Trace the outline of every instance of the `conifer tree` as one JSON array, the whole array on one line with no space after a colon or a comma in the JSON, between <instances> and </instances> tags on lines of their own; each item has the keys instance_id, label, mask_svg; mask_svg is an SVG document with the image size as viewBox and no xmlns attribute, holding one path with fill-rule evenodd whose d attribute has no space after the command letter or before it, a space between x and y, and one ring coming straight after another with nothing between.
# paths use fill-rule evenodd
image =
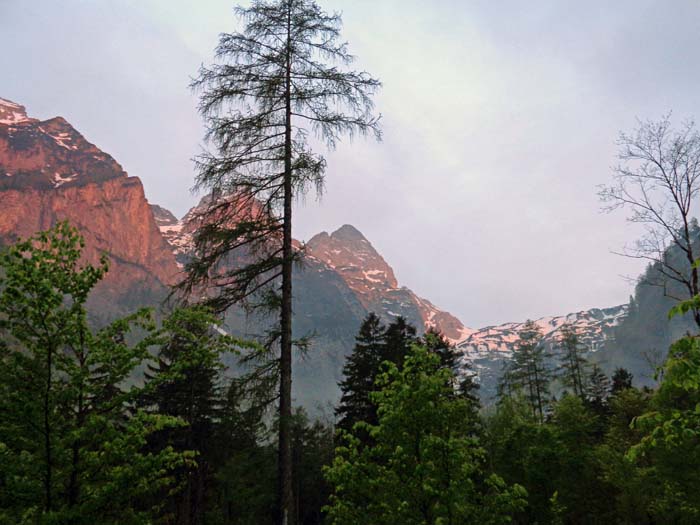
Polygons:
<instances>
[{"instance_id":1,"label":"conifer tree","mask_svg":"<svg viewBox=\"0 0 700 525\"><path fill-rule=\"evenodd\" d=\"M267 422L267 404L264 399L258 400L255 396L262 393L264 398L270 395L250 388L243 378L238 377L231 380L226 390L221 409L221 418L214 437L215 444L214 461L217 466L214 493L219 521L212 519L213 523L233 523L245 525L256 525L260 523L273 523L275 514L275 452L271 442L272 434Z\"/></svg>"},{"instance_id":2,"label":"conifer tree","mask_svg":"<svg viewBox=\"0 0 700 525\"><path fill-rule=\"evenodd\" d=\"M415 327L409 324L403 317L399 317L386 327L382 323L377 314L371 313L364 320L359 332L353 352L347 359L343 369L344 378L339 385L342 393L340 403L335 414L339 417L337 428L348 431L352 430L355 423L362 422L375 425L377 421L376 405L371 399L371 392L376 391L376 379L383 370L384 362L392 363L400 368L412 344L418 340ZM433 335L427 337L435 346L435 353L440 356L441 341ZM366 442L369 436L364 436Z\"/></svg>"},{"instance_id":3,"label":"conifer tree","mask_svg":"<svg viewBox=\"0 0 700 525\"><path fill-rule=\"evenodd\" d=\"M338 420L338 428L350 431L356 422L363 421L372 424L377 423L376 407L370 399L370 392L374 391L374 385L384 354L384 348L385 328L376 314L370 312L363 322L356 338L356 342L353 352L347 359L343 369L343 379L340 383L341 397L336 413Z\"/></svg>"},{"instance_id":4,"label":"conifer tree","mask_svg":"<svg viewBox=\"0 0 700 525\"><path fill-rule=\"evenodd\" d=\"M458 354L453 344L436 328L430 327L419 340L419 344L425 347L428 351L437 355L440 359L441 367L450 372L449 379L456 395L467 401L472 416L470 420L476 421L478 412L480 408L480 400L478 394L479 384L476 380L476 376L469 362L458 363Z\"/></svg>"},{"instance_id":5,"label":"conifer tree","mask_svg":"<svg viewBox=\"0 0 700 525\"><path fill-rule=\"evenodd\" d=\"M367 73L348 70L353 58L340 38L341 17L327 14L312 0L255 0L250 7L236 9L244 24L240 32L222 34L216 52L217 63L210 67L203 67L192 86L202 92L200 110L208 123L207 138L214 150L199 156L197 186L212 193L211 204L201 218L202 226L194 237L198 255L188 268L188 277L181 288L191 292L204 283L213 284L217 289L210 302L221 312L235 303L263 295L267 306L279 312L279 328L272 339L279 340L279 522L287 525L293 518L290 438L292 362L292 269L296 257L292 244L292 206L294 198L304 194L309 185L321 187L326 164L324 158L310 151L307 138L312 131L332 148L343 135L374 133L379 138L378 119L372 116L371 94L381 85ZM238 265L223 264L236 258L234 252L239 252Z\"/></svg>"},{"instance_id":6,"label":"conifer tree","mask_svg":"<svg viewBox=\"0 0 700 525\"><path fill-rule=\"evenodd\" d=\"M444 368L453 372L457 369L457 355L455 348L443 334L439 330L434 327L430 327L422 337L420 343L424 346L431 352L436 353L440 358L441 364Z\"/></svg>"},{"instance_id":7,"label":"conifer tree","mask_svg":"<svg viewBox=\"0 0 700 525\"><path fill-rule=\"evenodd\" d=\"M587 361L582 355L586 350L585 346L580 343L578 335L574 327L566 324L561 327L561 332L559 341L560 359L559 371L563 384L573 390L573 394L582 400L585 400L587 388Z\"/></svg>"},{"instance_id":8,"label":"conifer tree","mask_svg":"<svg viewBox=\"0 0 700 525\"><path fill-rule=\"evenodd\" d=\"M167 429L155 435L151 442L163 446L173 446L175 450L186 450L197 452L197 466L178 473L184 487L173 498L169 498L170 506L166 511L173 515L175 524L189 525L203 523L207 487L212 484L216 449L219 444L216 439L217 427L222 417L223 402L221 388L222 358L226 352L235 352L236 340L217 331L218 320L202 307L178 308L164 320L162 329L153 342L160 346L154 362L147 367L145 376L148 381L144 392L140 397L141 403L152 411L181 419L187 425L173 429Z\"/></svg>"},{"instance_id":9,"label":"conifer tree","mask_svg":"<svg viewBox=\"0 0 700 525\"><path fill-rule=\"evenodd\" d=\"M618 366L615 370L611 379L610 395L615 395L625 390L632 388L633 376L627 369Z\"/></svg>"},{"instance_id":10,"label":"conifer tree","mask_svg":"<svg viewBox=\"0 0 700 525\"><path fill-rule=\"evenodd\" d=\"M512 360L504 359L501 364L500 376L498 380L496 392L496 397L500 403L501 402L512 400L514 395L517 391L518 387L516 383L515 370L515 365Z\"/></svg>"},{"instance_id":11,"label":"conifer tree","mask_svg":"<svg viewBox=\"0 0 700 525\"><path fill-rule=\"evenodd\" d=\"M528 319L518 333L518 339L513 357L512 370L512 380L514 384L522 389L530 404L533 414L540 422L544 421L545 408L549 400L549 384L551 377L551 373L547 366L545 348L542 342L541 328L533 321Z\"/></svg>"},{"instance_id":12,"label":"conifer tree","mask_svg":"<svg viewBox=\"0 0 700 525\"><path fill-rule=\"evenodd\" d=\"M589 376L588 399L597 407L602 409L604 406L610 392L610 381L609 379L598 365L594 364Z\"/></svg>"},{"instance_id":13,"label":"conifer tree","mask_svg":"<svg viewBox=\"0 0 700 525\"><path fill-rule=\"evenodd\" d=\"M417 341L416 332L416 328L406 321L404 317L400 316L387 326L384 336L384 343L382 353L382 361L388 361L395 364L400 368L402 367L404 358L408 353L412 345Z\"/></svg>"}]
</instances>

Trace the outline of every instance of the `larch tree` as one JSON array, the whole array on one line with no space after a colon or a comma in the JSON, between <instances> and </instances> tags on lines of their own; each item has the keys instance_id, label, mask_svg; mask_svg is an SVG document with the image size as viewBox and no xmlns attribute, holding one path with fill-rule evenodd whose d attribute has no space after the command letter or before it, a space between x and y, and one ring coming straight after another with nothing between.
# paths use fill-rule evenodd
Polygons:
<instances>
[{"instance_id":1,"label":"larch tree","mask_svg":"<svg viewBox=\"0 0 700 525\"><path fill-rule=\"evenodd\" d=\"M206 300L221 313L234 304L263 305L279 313L279 327L271 332L270 346L279 345L278 375L279 379L279 523L289 523L293 518L290 442L292 363L292 268L298 256L292 245L292 206L295 198L305 194L311 186L321 189L326 163L323 157L311 151L308 138L314 135L332 149L343 136L372 134L380 139L379 118L374 116L371 96L381 84L367 73L350 70L353 57L340 39L341 15L325 13L313 0L256 0L248 7L235 9L243 24L238 32L221 34L212 67L203 66L192 86L201 93L200 110L207 123L206 139L211 148L197 158L197 188L211 192L209 204L200 215L200 227L195 237L197 255L188 267L188 275L182 287L188 293L208 285L215 290Z\"/></svg>"}]
</instances>

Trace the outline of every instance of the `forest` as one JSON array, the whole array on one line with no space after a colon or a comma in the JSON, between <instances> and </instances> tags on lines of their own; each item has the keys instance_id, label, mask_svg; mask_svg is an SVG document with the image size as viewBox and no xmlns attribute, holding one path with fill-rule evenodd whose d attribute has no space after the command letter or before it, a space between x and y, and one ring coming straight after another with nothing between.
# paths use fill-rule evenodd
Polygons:
<instances>
[{"instance_id":1,"label":"forest","mask_svg":"<svg viewBox=\"0 0 700 525\"><path fill-rule=\"evenodd\" d=\"M672 345L655 389L634 387L632 374L620 367L610 379L588 360L574 330L565 327L556 355L546 355L536 324L528 323L519 335L515 357L503 371L497 402L482 407L474 374L457 371L455 349L436 331L417 336L416 329L400 318L386 325L373 313L364 320L343 370L340 403L327 418L311 418L297 407L289 420L294 524L417 523L696 523L700 512L698 461L700 345L696 337L686 336ZM279 423L269 366L249 366L232 375L221 363L226 354L245 359L266 351L259 343L227 336L208 306L180 306L161 319L146 308L97 330L89 325L85 299L109 268L80 264L82 237L64 222L4 251L0 257L2 353L0 412L0 523L275 523L279 499L276 490ZM679 315L692 306L686 301L677 308Z\"/></svg>"},{"instance_id":2,"label":"forest","mask_svg":"<svg viewBox=\"0 0 700 525\"><path fill-rule=\"evenodd\" d=\"M414 326L400 316L388 320L371 312L357 328L354 350L344 359L338 404L323 413L295 405L292 392L294 356L313 357L314 334L294 337L292 272L304 263L304 247L292 241L293 204L309 192L321 192L328 162L317 150L353 137L382 138L381 120L373 104L382 83L365 71L352 69L355 58L341 36L341 15L326 13L314 0L258 0L237 9L241 31L221 34L211 65L203 65L189 86L200 96L199 112L207 125L206 148L195 160L195 188L210 197L196 218L195 251L166 301L103 323L89 305L89 297L111 269L107 253L97 263L84 259L84 235L66 220L0 249L0 524L346 525L577 524L700 524L700 287L698 254L700 235L693 213L700 185L700 135L692 122L673 128L669 115L658 121L640 121L635 132L619 135L619 161L611 186L600 189L600 198L610 209L625 208L648 232L627 255L650 261L636 291L655 285L671 292L660 307L665 323L685 330L660 328L658 340L673 332L673 341L653 367L653 386L641 386L634 372L620 365L607 375L571 325L562 326L555 346L544 345L540 326L529 320L518 332L512 359L505 360L494 400L479 396L479 377L441 332ZM647 344L634 297L628 322L620 332L629 348L616 349L618 362L639 363ZM267 321L259 334L241 336L226 325L232 309Z\"/></svg>"}]
</instances>

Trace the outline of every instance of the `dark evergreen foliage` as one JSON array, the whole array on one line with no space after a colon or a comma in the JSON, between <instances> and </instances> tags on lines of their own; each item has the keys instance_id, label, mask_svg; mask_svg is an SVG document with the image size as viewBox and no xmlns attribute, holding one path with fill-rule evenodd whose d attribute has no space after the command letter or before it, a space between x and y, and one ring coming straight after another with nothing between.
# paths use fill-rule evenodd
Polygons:
<instances>
[{"instance_id":1,"label":"dark evergreen foliage","mask_svg":"<svg viewBox=\"0 0 700 525\"><path fill-rule=\"evenodd\" d=\"M617 368L614 372L611 379L610 395L613 396L625 390L632 388L633 376L629 371L623 368Z\"/></svg>"},{"instance_id":2,"label":"dark evergreen foliage","mask_svg":"<svg viewBox=\"0 0 700 525\"><path fill-rule=\"evenodd\" d=\"M588 384L588 364L583 355L587 349L580 343L578 335L573 327L564 324L561 329L559 348L560 352L559 357L560 362L559 369L559 373L564 386L572 389L574 395L585 401Z\"/></svg>"},{"instance_id":3,"label":"dark evergreen foliage","mask_svg":"<svg viewBox=\"0 0 700 525\"><path fill-rule=\"evenodd\" d=\"M341 392L341 398L336 413L338 428L350 431L356 422L363 421L373 424L377 422L376 406L370 399L369 393L375 390L374 384L384 356L385 335L386 330L376 314L370 313L363 322L356 338L356 344L352 353L346 360L343 370L343 378L339 384Z\"/></svg>"},{"instance_id":4,"label":"dark evergreen foliage","mask_svg":"<svg viewBox=\"0 0 700 525\"><path fill-rule=\"evenodd\" d=\"M547 361L548 355L542 342L541 329L531 320L527 320L518 334L518 338L512 361L506 364L498 391L505 395L512 395L516 393L522 393L528 401L533 414L542 423L550 400L549 386L552 374Z\"/></svg>"},{"instance_id":5,"label":"dark evergreen foliage","mask_svg":"<svg viewBox=\"0 0 700 525\"><path fill-rule=\"evenodd\" d=\"M145 374L147 385L140 397L141 404L150 411L178 418L184 422L184 426L174 429L166 429L153 435L149 442L156 448L171 446L177 451L196 451L196 467L184 469L177 473L182 489L173 497L162 496L169 502L165 512L174 524L191 525L202 524L208 508L207 494L214 482L216 450L220 444L216 438L219 423L223 415L221 383L223 353L235 351L234 340L217 332L218 322L207 310L200 308L179 308L164 320L162 329L153 341L159 349L154 362L148 365Z\"/></svg>"}]
</instances>

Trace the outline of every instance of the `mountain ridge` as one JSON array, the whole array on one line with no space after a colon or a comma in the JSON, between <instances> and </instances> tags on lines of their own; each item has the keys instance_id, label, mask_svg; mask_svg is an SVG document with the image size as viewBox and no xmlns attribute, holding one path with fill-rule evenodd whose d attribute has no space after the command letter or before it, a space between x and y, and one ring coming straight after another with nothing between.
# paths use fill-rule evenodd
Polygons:
<instances>
[{"instance_id":1,"label":"mountain ridge","mask_svg":"<svg viewBox=\"0 0 700 525\"><path fill-rule=\"evenodd\" d=\"M109 254L110 270L95 292L93 301L105 317L120 315L137 306L160 304L167 294L168 286L177 282L184 266L192 255L194 233L201 219L200 210L209 203L206 196L180 219L168 210L147 200L140 179L129 176L115 159L91 143L61 117L42 120L31 118L20 104L0 99L0 233L0 242L6 244L49 228L61 220L68 220L80 230L86 240L85 259L95 264L103 252ZM344 359L351 350L362 319L370 312L376 312L387 324L401 315L422 332L432 327L438 329L456 345L464 363L494 362L508 357L518 322L476 329L468 328L458 318L400 284L391 266L356 227L345 223L331 233L320 232L305 243L294 242L303 255L304 267L295 270L295 338L318 332L315 344L320 360L298 361L297 366L302 378L297 393L303 397L304 385L313 385L327 398L333 397ZM587 315L569 314L579 320L588 342L595 346L605 341L616 314L605 314L606 309L593 309ZM260 327L236 311L229 316L229 328L244 335ZM558 326L565 315L544 322Z\"/></svg>"}]
</instances>

